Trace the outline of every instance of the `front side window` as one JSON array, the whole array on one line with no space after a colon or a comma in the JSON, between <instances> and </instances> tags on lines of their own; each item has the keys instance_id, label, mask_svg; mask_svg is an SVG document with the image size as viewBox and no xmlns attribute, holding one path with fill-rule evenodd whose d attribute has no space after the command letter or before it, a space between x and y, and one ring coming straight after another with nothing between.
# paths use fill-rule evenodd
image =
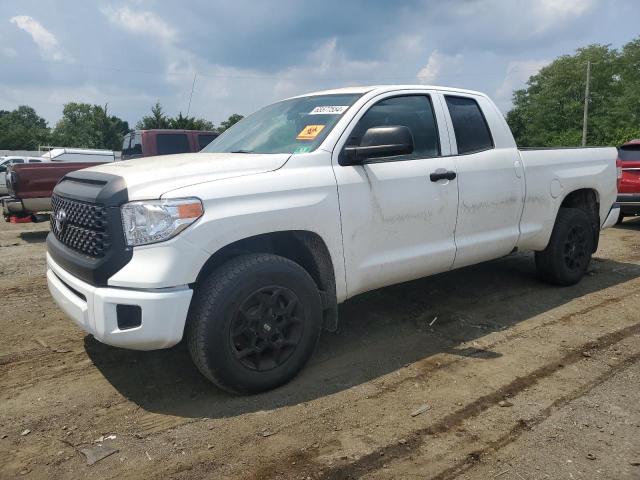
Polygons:
<instances>
[{"instance_id":1,"label":"front side window","mask_svg":"<svg viewBox=\"0 0 640 480\"><path fill-rule=\"evenodd\" d=\"M211 153L259 153L264 154L287 153L304 153L313 151L319 146L346 111L362 95L358 94L329 94L294 98L270 105L241 120L223 133L201 151Z\"/></svg>"},{"instance_id":2,"label":"front side window","mask_svg":"<svg viewBox=\"0 0 640 480\"><path fill-rule=\"evenodd\" d=\"M413 154L400 157L404 158L428 158L440 156L440 149L438 129L430 97L423 95L410 95L390 98L383 100L372 106L358 122L348 139L347 146L359 146L363 136L369 128L387 126L406 126L410 129L414 139L414 149Z\"/></svg>"},{"instance_id":3,"label":"front side window","mask_svg":"<svg viewBox=\"0 0 640 480\"><path fill-rule=\"evenodd\" d=\"M123 155L127 155L129 154L130 142L132 134L128 134L124 136L123 141L121 154Z\"/></svg>"},{"instance_id":4,"label":"front side window","mask_svg":"<svg viewBox=\"0 0 640 480\"><path fill-rule=\"evenodd\" d=\"M143 151L142 146L142 134L139 132L134 133L131 138L130 153L132 155L142 155Z\"/></svg>"},{"instance_id":5,"label":"front side window","mask_svg":"<svg viewBox=\"0 0 640 480\"><path fill-rule=\"evenodd\" d=\"M448 107L456 138L458 154L467 154L492 149L494 146L490 131L485 118L478 104L474 99L466 97L446 96L446 102Z\"/></svg>"},{"instance_id":6,"label":"front side window","mask_svg":"<svg viewBox=\"0 0 640 480\"><path fill-rule=\"evenodd\" d=\"M157 134L157 149L158 155L163 155L185 153L190 151L187 135L185 134Z\"/></svg>"}]
</instances>

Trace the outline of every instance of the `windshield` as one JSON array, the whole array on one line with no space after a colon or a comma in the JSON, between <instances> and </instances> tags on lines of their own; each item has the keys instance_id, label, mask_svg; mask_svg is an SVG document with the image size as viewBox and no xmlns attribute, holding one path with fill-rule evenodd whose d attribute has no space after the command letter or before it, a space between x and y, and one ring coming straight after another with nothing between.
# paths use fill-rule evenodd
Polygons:
<instances>
[{"instance_id":1,"label":"windshield","mask_svg":"<svg viewBox=\"0 0 640 480\"><path fill-rule=\"evenodd\" d=\"M306 153L316 149L332 129L343 114L362 95L358 94L335 94L295 98L270 105L256 112L234 125L202 150L202 152L217 153L261 153L265 154L284 153Z\"/></svg>"}]
</instances>

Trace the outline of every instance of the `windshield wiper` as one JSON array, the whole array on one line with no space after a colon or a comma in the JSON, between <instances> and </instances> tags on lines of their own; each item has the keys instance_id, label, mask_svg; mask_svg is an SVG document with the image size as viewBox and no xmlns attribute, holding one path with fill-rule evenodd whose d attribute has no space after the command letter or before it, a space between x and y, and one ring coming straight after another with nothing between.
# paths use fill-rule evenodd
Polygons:
<instances>
[{"instance_id":1,"label":"windshield wiper","mask_svg":"<svg viewBox=\"0 0 640 480\"><path fill-rule=\"evenodd\" d=\"M236 150L229 152L232 153L241 153L246 154L255 153L251 150L239 149L240 150Z\"/></svg>"}]
</instances>

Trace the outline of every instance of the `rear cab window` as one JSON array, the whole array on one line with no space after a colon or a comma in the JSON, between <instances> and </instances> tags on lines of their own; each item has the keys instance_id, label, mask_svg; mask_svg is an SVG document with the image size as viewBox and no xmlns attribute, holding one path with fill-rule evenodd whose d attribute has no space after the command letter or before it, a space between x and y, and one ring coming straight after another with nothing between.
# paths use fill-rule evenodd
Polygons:
<instances>
[{"instance_id":1,"label":"rear cab window","mask_svg":"<svg viewBox=\"0 0 640 480\"><path fill-rule=\"evenodd\" d=\"M453 126L456 139L458 154L461 155L475 153L491 149L495 146L489 127L482 111L477 102L473 98L449 95L445 95L446 102L450 115Z\"/></svg>"},{"instance_id":2,"label":"rear cab window","mask_svg":"<svg viewBox=\"0 0 640 480\"><path fill-rule=\"evenodd\" d=\"M624 163L625 162L640 162L640 143L636 144L624 145L618 149L618 156L620 160Z\"/></svg>"},{"instance_id":3,"label":"rear cab window","mask_svg":"<svg viewBox=\"0 0 640 480\"><path fill-rule=\"evenodd\" d=\"M184 153L190 152L190 149L187 134L157 134L156 138L158 155L162 155Z\"/></svg>"}]
</instances>

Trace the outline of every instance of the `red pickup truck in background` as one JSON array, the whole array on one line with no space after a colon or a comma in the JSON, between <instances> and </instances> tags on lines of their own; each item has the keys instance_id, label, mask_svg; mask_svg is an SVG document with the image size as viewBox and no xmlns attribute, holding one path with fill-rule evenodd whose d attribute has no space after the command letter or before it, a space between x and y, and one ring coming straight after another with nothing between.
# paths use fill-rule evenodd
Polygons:
<instances>
[{"instance_id":1,"label":"red pickup truck in background","mask_svg":"<svg viewBox=\"0 0 640 480\"><path fill-rule=\"evenodd\" d=\"M196 152L201 150L218 136L218 133L211 131L183 130L166 129L157 129L153 130L136 130L124 136L122 150L122 160L143 157L161 155Z\"/></svg>"},{"instance_id":2,"label":"red pickup truck in background","mask_svg":"<svg viewBox=\"0 0 640 480\"><path fill-rule=\"evenodd\" d=\"M617 162L618 174L618 196L617 201L621 208L619 220L619 223L623 221L624 217L640 215L640 139L623 144L618 150L618 158Z\"/></svg>"},{"instance_id":3,"label":"red pickup truck in background","mask_svg":"<svg viewBox=\"0 0 640 480\"><path fill-rule=\"evenodd\" d=\"M11 166L7 173L7 187L11 196L2 200L2 208L5 219L11 222L45 221L49 217L41 213L51 211L51 194L56 184L68 173L100 164L98 163L58 162L54 159L51 163L17 165ZM124 136L121 160L158 155L198 152L219 135L212 131L176 130L137 130Z\"/></svg>"},{"instance_id":4,"label":"red pickup truck in background","mask_svg":"<svg viewBox=\"0 0 640 480\"><path fill-rule=\"evenodd\" d=\"M39 212L51 211L50 197L54 187L61 178L68 173L100 164L95 162L48 162L46 163L16 164L9 167L7 174L7 186L10 197L2 200L3 214L7 221L41 221L46 220L46 216L38 215Z\"/></svg>"}]
</instances>

